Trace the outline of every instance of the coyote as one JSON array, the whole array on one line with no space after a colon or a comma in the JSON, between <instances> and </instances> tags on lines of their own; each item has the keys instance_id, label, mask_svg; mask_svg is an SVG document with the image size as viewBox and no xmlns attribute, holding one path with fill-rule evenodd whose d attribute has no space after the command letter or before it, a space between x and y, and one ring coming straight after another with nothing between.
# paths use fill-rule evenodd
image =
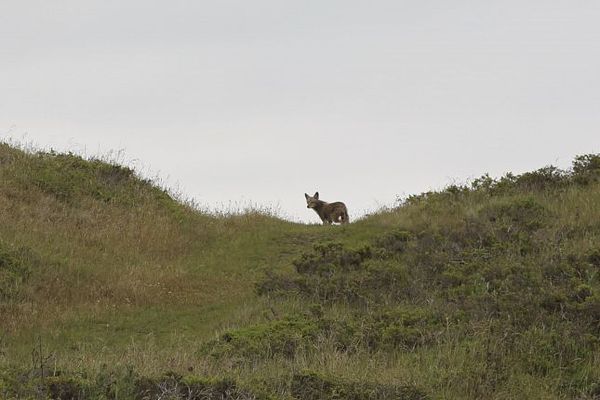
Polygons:
<instances>
[{"instance_id":1,"label":"coyote","mask_svg":"<svg viewBox=\"0 0 600 400\"><path fill-rule=\"evenodd\" d=\"M307 208L312 208L320 217L324 225L335 223L348 224L349 220L347 209L344 203L340 202L327 203L327 202L319 200L319 194L317 191L312 197L305 193L305 197L307 202Z\"/></svg>"}]
</instances>

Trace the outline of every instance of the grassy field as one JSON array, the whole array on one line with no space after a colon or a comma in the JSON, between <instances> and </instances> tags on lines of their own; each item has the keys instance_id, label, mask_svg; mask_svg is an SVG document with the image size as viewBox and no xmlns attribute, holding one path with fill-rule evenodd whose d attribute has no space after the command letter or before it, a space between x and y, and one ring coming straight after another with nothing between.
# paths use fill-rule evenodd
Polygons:
<instances>
[{"instance_id":1,"label":"grassy field","mask_svg":"<svg viewBox=\"0 0 600 400\"><path fill-rule=\"evenodd\" d=\"M83 159L75 155L26 151L0 143L0 398L123 399L588 399L600 398L600 155L578 156L569 172L547 167L526 174L495 179L484 176L467 185L407 198L396 206L343 227L295 224L264 212L249 211L228 215L211 215L177 200L151 182L139 178L132 170L109 162Z\"/></svg>"}]
</instances>

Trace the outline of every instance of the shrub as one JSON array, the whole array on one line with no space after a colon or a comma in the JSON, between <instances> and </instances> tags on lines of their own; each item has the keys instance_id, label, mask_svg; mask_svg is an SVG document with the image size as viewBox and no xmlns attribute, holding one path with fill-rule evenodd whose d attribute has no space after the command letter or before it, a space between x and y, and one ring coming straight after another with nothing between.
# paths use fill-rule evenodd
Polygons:
<instances>
[{"instance_id":1,"label":"shrub","mask_svg":"<svg viewBox=\"0 0 600 400\"><path fill-rule=\"evenodd\" d=\"M73 377L55 376L57 377L51 377L45 378L44 383L48 397L54 400L84 400L90 398L90 392L89 383L83 380Z\"/></svg>"},{"instance_id":2,"label":"shrub","mask_svg":"<svg viewBox=\"0 0 600 400\"><path fill-rule=\"evenodd\" d=\"M395 253L401 253L405 252L408 248L410 244L414 239L414 235L410 232L405 230L398 229L383 235L375 241L376 246Z\"/></svg>"},{"instance_id":3,"label":"shrub","mask_svg":"<svg viewBox=\"0 0 600 400\"><path fill-rule=\"evenodd\" d=\"M543 226L545 219L548 215L547 210L532 197L526 197L524 198L518 198L494 204L483 209L482 212L490 221L504 228L509 228L513 231L524 231L529 233L538 229Z\"/></svg>"},{"instance_id":4,"label":"shrub","mask_svg":"<svg viewBox=\"0 0 600 400\"><path fill-rule=\"evenodd\" d=\"M265 278L258 282L256 287L258 295L271 296L292 297L299 296L312 302L327 303L343 302L358 305L365 305L384 302L393 299L401 299L414 294L405 265L390 257L391 253L379 247L375 252L369 246L358 250L349 250L338 244L330 244L323 246L317 246L313 252L303 254L294 264L296 268L296 274L267 272Z\"/></svg>"},{"instance_id":5,"label":"shrub","mask_svg":"<svg viewBox=\"0 0 600 400\"><path fill-rule=\"evenodd\" d=\"M361 382L347 382L331 377L326 377L314 372L304 372L293 376L291 386L291 393L294 398L302 400L336 400L340 399L351 400L422 400L429 398L426 394L420 390L410 385L393 385L377 384Z\"/></svg>"},{"instance_id":6,"label":"shrub","mask_svg":"<svg viewBox=\"0 0 600 400\"><path fill-rule=\"evenodd\" d=\"M200 351L216 358L228 357L240 360L253 360L275 356L292 357L301 349L305 348L307 344L315 340L320 328L316 322L305 317L299 316L291 316L268 323L255 325L225 332L218 339L207 342Z\"/></svg>"},{"instance_id":7,"label":"shrub","mask_svg":"<svg viewBox=\"0 0 600 400\"><path fill-rule=\"evenodd\" d=\"M600 180L600 154L589 154L577 156L573 162L572 168L574 181L579 184L586 185Z\"/></svg>"},{"instance_id":8,"label":"shrub","mask_svg":"<svg viewBox=\"0 0 600 400\"><path fill-rule=\"evenodd\" d=\"M439 327L440 319L429 309L413 307L398 307L394 309L377 313L361 322L361 328L362 340L369 349L376 350L411 349L415 347L429 343L434 337Z\"/></svg>"},{"instance_id":9,"label":"shrub","mask_svg":"<svg viewBox=\"0 0 600 400\"><path fill-rule=\"evenodd\" d=\"M310 275L329 276L336 272L348 272L360 268L363 261L371 257L371 251L369 247L365 247L358 250L350 250L346 249L339 243L331 243L323 245L315 245L313 253L305 253L297 260L292 263L299 274L306 275Z\"/></svg>"},{"instance_id":10,"label":"shrub","mask_svg":"<svg viewBox=\"0 0 600 400\"><path fill-rule=\"evenodd\" d=\"M526 191L538 191L558 188L568 184L568 180L569 176L567 172L561 170L553 166L549 166L517 176L514 180L514 185L521 190Z\"/></svg>"}]
</instances>

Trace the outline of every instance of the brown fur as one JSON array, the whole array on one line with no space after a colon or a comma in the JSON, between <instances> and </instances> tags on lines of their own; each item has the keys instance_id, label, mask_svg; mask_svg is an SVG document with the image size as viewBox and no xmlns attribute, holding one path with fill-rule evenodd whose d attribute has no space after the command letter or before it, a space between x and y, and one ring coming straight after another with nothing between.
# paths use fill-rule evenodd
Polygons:
<instances>
[{"instance_id":1,"label":"brown fur","mask_svg":"<svg viewBox=\"0 0 600 400\"><path fill-rule=\"evenodd\" d=\"M324 225L335 223L348 224L349 220L347 209L344 203L338 202L328 203L319 199L319 193L317 191L312 197L305 193L305 197L307 202L307 208L311 208L318 214Z\"/></svg>"}]
</instances>

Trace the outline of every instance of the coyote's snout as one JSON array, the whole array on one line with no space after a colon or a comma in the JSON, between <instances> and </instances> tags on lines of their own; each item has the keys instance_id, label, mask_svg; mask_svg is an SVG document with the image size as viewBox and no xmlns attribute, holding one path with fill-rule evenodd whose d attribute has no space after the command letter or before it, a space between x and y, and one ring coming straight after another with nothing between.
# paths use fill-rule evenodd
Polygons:
<instances>
[{"instance_id":1,"label":"coyote's snout","mask_svg":"<svg viewBox=\"0 0 600 400\"><path fill-rule=\"evenodd\" d=\"M311 208L318 214L324 225L335 223L339 223L344 224L349 223L349 218L346 206L341 202L328 203L319 199L319 194L317 191L312 197L305 193L305 197L307 202L307 208Z\"/></svg>"}]
</instances>

